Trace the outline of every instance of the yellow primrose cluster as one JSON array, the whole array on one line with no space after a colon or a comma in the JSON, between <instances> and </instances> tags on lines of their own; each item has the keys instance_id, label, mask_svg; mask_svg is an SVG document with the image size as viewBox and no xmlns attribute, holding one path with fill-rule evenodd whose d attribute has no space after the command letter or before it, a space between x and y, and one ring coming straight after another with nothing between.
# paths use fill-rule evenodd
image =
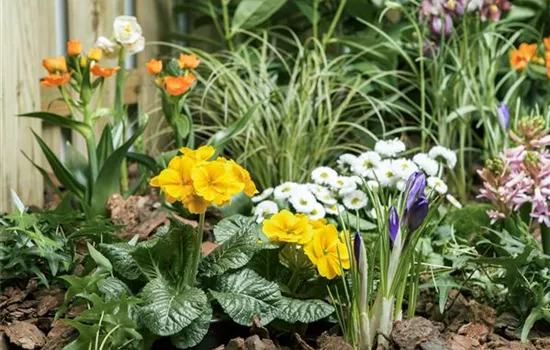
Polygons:
<instances>
[{"instance_id":1,"label":"yellow primrose cluster","mask_svg":"<svg viewBox=\"0 0 550 350\"><path fill-rule=\"evenodd\" d=\"M300 214L294 214L287 210L283 210L263 222L263 233L272 241L285 242L298 244L303 246L305 254L316 267L320 275L329 279L332 279L343 274L343 269L349 269L350 265L349 253L344 239L345 231L340 236L334 224L327 224L326 219L310 220L306 215Z\"/></svg>"},{"instance_id":2,"label":"yellow primrose cluster","mask_svg":"<svg viewBox=\"0 0 550 350\"><path fill-rule=\"evenodd\" d=\"M243 191L247 196L252 196L258 192L248 172L234 161L219 157L214 160L209 160L215 154L215 149L211 146L203 146L196 150L184 147L179 150L182 154L173 158L164 170L150 181L151 186L160 188L169 202L181 201L192 214L200 214L205 212L208 206L212 204L220 206L230 202L233 196Z\"/></svg>"}]
</instances>

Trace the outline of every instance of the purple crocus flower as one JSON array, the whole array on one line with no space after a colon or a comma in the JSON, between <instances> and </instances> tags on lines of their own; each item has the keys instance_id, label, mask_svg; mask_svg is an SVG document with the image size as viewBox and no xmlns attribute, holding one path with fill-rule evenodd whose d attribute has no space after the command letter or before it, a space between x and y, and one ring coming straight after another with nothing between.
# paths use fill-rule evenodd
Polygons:
<instances>
[{"instance_id":1,"label":"purple crocus flower","mask_svg":"<svg viewBox=\"0 0 550 350\"><path fill-rule=\"evenodd\" d=\"M358 232L357 231L354 237L354 256L357 264L359 264L361 255L361 249L363 245L363 239L360 233Z\"/></svg>"},{"instance_id":2,"label":"purple crocus flower","mask_svg":"<svg viewBox=\"0 0 550 350\"><path fill-rule=\"evenodd\" d=\"M427 199L423 196L416 200L410 209L407 213L407 221L409 232L412 232L418 228L422 223L426 217L429 209L429 204Z\"/></svg>"},{"instance_id":3,"label":"purple crocus flower","mask_svg":"<svg viewBox=\"0 0 550 350\"><path fill-rule=\"evenodd\" d=\"M399 221L399 217L396 208L392 205L390 209L389 220L389 234L392 245L395 243L395 240L399 231L400 224Z\"/></svg>"},{"instance_id":4,"label":"purple crocus flower","mask_svg":"<svg viewBox=\"0 0 550 350\"><path fill-rule=\"evenodd\" d=\"M426 178L424 173L417 171L410 175L407 181L405 189L405 193L407 193L406 206L406 211L409 211L413 205L420 197L424 195L424 191L426 186Z\"/></svg>"},{"instance_id":5,"label":"purple crocus flower","mask_svg":"<svg viewBox=\"0 0 550 350\"><path fill-rule=\"evenodd\" d=\"M505 130L508 130L509 126L509 110L505 102L501 102L498 107L497 110L497 114Z\"/></svg>"}]
</instances>

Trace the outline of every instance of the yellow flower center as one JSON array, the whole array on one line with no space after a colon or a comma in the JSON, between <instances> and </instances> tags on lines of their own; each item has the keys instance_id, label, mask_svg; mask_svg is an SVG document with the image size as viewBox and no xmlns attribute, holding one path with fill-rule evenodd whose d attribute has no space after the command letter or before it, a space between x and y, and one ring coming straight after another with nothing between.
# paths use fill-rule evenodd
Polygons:
<instances>
[{"instance_id":1,"label":"yellow flower center","mask_svg":"<svg viewBox=\"0 0 550 350\"><path fill-rule=\"evenodd\" d=\"M357 205L360 201L360 199L356 197L352 199L351 202L353 205Z\"/></svg>"},{"instance_id":2,"label":"yellow flower center","mask_svg":"<svg viewBox=\"0 0 550 350\"><path fill-rule=\"evenodd\" d=\"M303 199L300 199L299 202L301 205L306 205L308 204L307 200Z\"/></svg>"},{"instance_id":3,"label":"yellow flower center","mask_svg":"<svg viewBox=\"0 0 550 350\"><path fill-rule=\"evenodd\" d=\"M373 165L371 161L369 160L365 160L363 163L364 167L369 168L371 168Z\"/></svg>"},{"instance_id":4,"label":"yellow flower center","mask_svg":"<svg viewBox=\"0 0 550 350\"><path fill-rule=\"evenodd\" d=\"M326 173L321 173L320 177L323 178L328 178L328 174Z\"/></svg>"},{"instance_id":5,"label":"yellow flower center","mask_svg":"<svg viewBox=\"0 0 550 350\"><path fill-rule=\"evenodd\" d=\"M284 188L283 187L282 192L289 192L290 190L290 188L286 187L288 188Z\"/></svg>"},{"instance_id":6,"label":"yellow flower center","mask_svg":"<svg viewBox=\"0 0 550 350\"><path fill-rule=\"evenodd\" d=\"M124 31L128 33L132 32L131 31L131 27L130 24L126 24L124 27Z\"/></svg>"},{"instance_id":7,"label":"yellow flower center","mask_svg":"<svg viewBox=\"0 0 550 350\"><path fill-rule=\"evenodd\" d=\"M317 215L318 213L317 209L315 209L310 213L313 215Z\"/></svg>"},{"instance_id":8,"label":"yellow flower center","mask_svg":"<svg viewBox=\"0 0 550 350\"><path fill-rule=\"evenodd\" d=\"M386 173L386 175L389 179L390 178L394 176L393 172L388 170Z\"/></svg>"}]
</instances>

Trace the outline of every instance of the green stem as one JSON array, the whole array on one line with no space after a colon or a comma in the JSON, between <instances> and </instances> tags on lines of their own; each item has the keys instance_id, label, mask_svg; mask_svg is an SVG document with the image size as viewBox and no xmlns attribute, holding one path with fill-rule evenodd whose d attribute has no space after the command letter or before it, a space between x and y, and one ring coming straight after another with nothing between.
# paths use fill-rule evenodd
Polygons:
<instances>
[{"instance_id":1,"label":"green stem","mask_svg":"<svg viewBox=\"0 0 550 350\"><path fill-rule=\"evenodd\" d=\"M176 148L180 149L179 148L183 147L183 139L179 129L178 128L178 118L180 118L179 104L179 100L172 104L172 119L173 123L172 127L174 132L175 144L176 142Z\"/></svg>"},{"instance_id":2,"label":"green stem","mask_svg":"<svg viewBox=\"0 0 550 350\"><path fill-rule=\"evenodd\" d=\"M340 0L340 4L335 15L327 32L324 36L322 42L323 49L326 49L326 47L339 21L342 14L347 1L348 0Z\"/></svg>"},{"instance_id":3,"label":"green stem","mask_svg":"<svg viewBox=\"0 0 550 350\"><path fill-rule=\"evenodd\" d=\"M120 68L116 76L115 101L115 123L122 123L122 129L121 142L119 146L123 144L126 140L127 126L127 121L124 117L123 92L123 89L125 81L125 49L121 47L118 58L118 65ZM128 189L128 167L126 158L124 158L121 163L120 172L120 191L124 194Z\"/></svg>"},{"instance_id":4,"label":"green stem","mask_svg":"<svg viewBox=\"0 0 550 350\"><path fill-rule=\"evenodd\" d=\"M542 243L543 251L546 255L550 255L550 227L547 226L543 224L540 226L541 232L541 239Z\"/></svg>"},{"instance_id":5,"label":"green stem","mask_svg":"<svg viewBox=\"0 0 550 350\"><path fill-rule=\"evenodd\" d=\"M86 138L86 142L88 157L90 175L88 183L87 196L87 200L91 205L91 199L93 191L93 187L97 178L99 169L97 153L94 133L92 132L89 137ZM91 118L91 112L88 105L85 105L83 109L84 122L93 128L93 122Z\"/></svg>"},{"instance_id":6,"label":"green stem","mask_svg":"<svg viewBox=\"0 0 550 350\"><path fill-rule=\"evenodd\" d=\"M202 256L202 242L204 230L205 222L205 213L201 213L199 217L199 223L197 228L197 232L195 244L195 249L193 259L191 262L192 266L190 266L191 275L188 276L188 286L194 286L196 282L196 278L198 271L199 264Z\"/></svg>"},{"instance_id":7,"label":"green stem","mask_svg":"<svg viewBox=\"0 0 550 350\"><path fill-rule=\"evenodd\" d=\"M232 40L233 35L230 29L229 23L228 2L229 1L222 1L223 11L223 20L224 24L225 38L227 45L228 50L233 51L234 51L234 46Z\"/></svg>"}]
</instances>

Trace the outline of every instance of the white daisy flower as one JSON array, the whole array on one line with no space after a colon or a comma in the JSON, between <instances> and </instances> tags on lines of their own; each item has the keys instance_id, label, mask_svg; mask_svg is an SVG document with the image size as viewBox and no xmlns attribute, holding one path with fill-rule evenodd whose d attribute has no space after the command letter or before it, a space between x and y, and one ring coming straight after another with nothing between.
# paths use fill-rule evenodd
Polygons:
<instances>
[{"instance_id":1,"label":"white daisy flower","mask_svg":"<svg viewBox=\"0 0 550 350\"><path fill-rule=\"evenodd\" d=\"M435 160L431 158L425 153L417 153L413 158L413 160L419 167L421 169L429 176L433 176L437 175L439 168L439 164Z\"/></svg>"},{"instance_id":2,"label":"white daisy flower","mask_svg":"<svg viewBox=\"0 0 550 350\"><path fill-rule=\"evenodd\" d=\"M370 191L375 192L379 189L380 185L377 180L370 180L366 182L366 186Z\"/></svg>"},{"instance_id":3,"label":"white daisy flower","mask_svg":"<svg viewBox=\"0 0 550 350\"><path fill-rule=\"evenodd\" d=\"M309 213L314 209L317 202L315 198L311 192L307 191L297 191L293 193L289 199L289 201L297 212L302 213Z\"/></svg>"},{"instance_id":4,"label":"white daisy flower","mask_svg":"<svg viewBox=\"0 0 550 350\"><path fill-rule=\"evenodd\" d=\"M292 182L286 182L276 187L275 188L273 194L275 198L275 199L280 200L286 199L290 197L294 189L296 188L297 184Z\"/></svg>"},{"instance_id":5,"label":"white daisy flower","mask_svg":"<svg viewBox=\"0 0 550 350\"><path fill-rule=\"evenodd\" d=\"M337 172L333 169L329 167L319 167L315 169L311 172L311 177L314 182L318 184L327 184L331 182L332 180L338 176Z\"/></svg>"},{"instance_id":6,"label":"white daisy flower","mask_svg":"<svg viewBox=\"0 0 550 350\"><path fill-rule=\"evenodd\" d=\"M381 187L388 187L392 186L396 183L399 178L394 169L392 165L392 160L385 160L380 163L379 167L375 171L375 175L376 179Z\"/></svg>"},{"instance_id":7,"label":"white daisy flower","mask_svg":"<svg viewBox=\"0 0 550 350\"><path fill-rule=\"evenodd\" d=\"M363 178L360 178L362 177L355 175L350 176L350 178L358 185L362 185L364 182Z\"/></svg>"},{"instance_id":8,"label":"white daisy flower","mask_svg":"<svg viewBox=\"0 0 550 350\"><path fill-rule=\"evenodd\" d=\"M337 160L337 164L339 169L344 171L347 170L351 169L353 163L357 160L357 156L354 155L349 153L345 153L340 156Z\"/></svg>"},{"instance_id":9,"label":"white daisy flower","mask_svg":"<svg viewBox=\"0 0 550 350\"><path fill-rule=\"evenodd\" d=\"M254 215L256 216L256 223L260 223L265 219L275 214L279 211L278 205L274 201L266 200L267 201L259 202L254 211Z\"/></svg>"},{"instance_id":10,"label":"white daisy flower","mask_svg":"<svg viewBox=\"0 0 550 350\"><path fill-rule=\"evenodd\" d=\"M456 154L451 150L445 147L441 146L436 146L431 149L430 150L428 154L429 157L447 165L448 167L452 169L456 165L457 159Z\"/></svg>"},{"instance_id":11,"label":"white daisy flower","mask_svg":"<svg viewBox=\"0 0 550 350\"><path fill-rule=\"evenodd\" d=\"M274 190L273 188L267 188L261 193L251 198L252 202L257 203L262 201L266 199L273 194Z\"/></svg>"},{"instance_id":12,"label":"white daisy flower","mask_svg":"<svg viewBox=\"0 0 550 350\"><path fill-rule=\"evenodd\" d=\"M326 211L323 205L319 203L316 203L313 210L309 213L307 214L310 220L317 220L325 217L326 213Z\"/></svg>"},{"instance_id":13,"label":"white daisy flower","mask_svg":"<svg viewBox=\"0 0 550 350\"><path fill-rule=\"evenodd\" d=\"M328 205L332 205L336 203L338 201L337 200L329 190L325 188L321 188L323 189L319 191L314 193L318 201Z\"/></svg>"},{"instance_id":14,"label":"white daisy flower","mask_svg":"<svg viewBox=\"0 0 550 350\"><path fill-rule=\"evenodd\" d=\"M365 177L373 178L373 172L376 167L381 161L381 157L378 153L371 151L365 152L360 155L356 159L351 165L351 170L354 174Z\"/></svg>"},{"instance_id":15,"label":"white daisy flower","mask_svg":"<svg viewBox=\"0 0 550 350\"><path fill-rule=\"evenodd\" d=\"M451 194L447 194L446 197L447 200L454 206L459 209L463 208L462 207L462 204L453 196Z\"/></svg>"},{"instance_id":16,"label":"white daisy flower","mask_svg":"<svg viewBox=\"0 0 550 350\"><path fill-rule=\"evenodd\" d=\"M431 188L432 188L436 191L441 194L445 194L447 192L448 188L446 184L445 184L443 180L437 177L432 176L427 178L427 185Z\"/></svg>"},{"instance_id":17,"label":"white daisy flower","mask_svg":"<svg viewBox=\"0 0 550 350\"><path fill-rule=\"evenodd\" d=\"M406 180L415 172L418 171L418 166L412 161L408 159L402 158L401 158L394 160L394 161L392 165L396 173L401 179Z\"/></svg>"},{"instance_id":18,"label":"white daisy flower","mask_svg":"<svg viewBox=\"0 0 550 350\"><path fill-rule=\"evenodd\" d=\"M339 214L344 212L345 210L344 206L340 204L336 204L335 202L335 204L327 206L325 206L326 213L332 215L339 215Z\"/></svg>"},{"instance_id":19,"label":"white daisy flower","mask_svg":"<svg viewBox=\"0 0 550 350\"><path fill-rule=\"evenodd\" d=\"M343 196L357 189L357 183L354 178L349 177L345 177L344 182L345 180L345 184L338 190L338 194L341 196Z\"/></svg>"},{"instance_id":20,"label":"white daisy flower","mask_svg":"<svg viewBox=\"0 0 550 350\"><path fill-rule=\"evenodd\" d=\"M344 206L349 209L354 210L358 210L364 208L367 204L367 196L364 192L357 190L356 190L345 195L343 199Z\"/></svg>"},{"instance_id":21,"label":"white daisy flower","mask_svg":"<svg viewBox=\"0 0 550 350\"><path fill-rule=\"evenodd\" d=\"M402 179L401 179L396 182L396 188L400 191L405 191L406 187L406 180Z\"/></svg>"},{"instance_id":22,"label":"white daisy flower","mask_svg":"<svg viewBox=\"0 0 550 350\"><path fill-rule=\"evenodd\" d=\"M329 183L329 185L333 191L334 190L337 191L346 186L350 181L348 177L340 175L341 176L338 176Z\"/></svg>"},{"instance_id":23,"label":"white daisy flower","mask_svg":"<svg viewBox=\"0 0 550 350\"><path fill-rule=\"evenodd\" d=\"M390 140L381 140L376 142L374 150L383 157L395 157L397 154L406 150L405 144L397 138Z\"/></svg>"}]
</instances>

